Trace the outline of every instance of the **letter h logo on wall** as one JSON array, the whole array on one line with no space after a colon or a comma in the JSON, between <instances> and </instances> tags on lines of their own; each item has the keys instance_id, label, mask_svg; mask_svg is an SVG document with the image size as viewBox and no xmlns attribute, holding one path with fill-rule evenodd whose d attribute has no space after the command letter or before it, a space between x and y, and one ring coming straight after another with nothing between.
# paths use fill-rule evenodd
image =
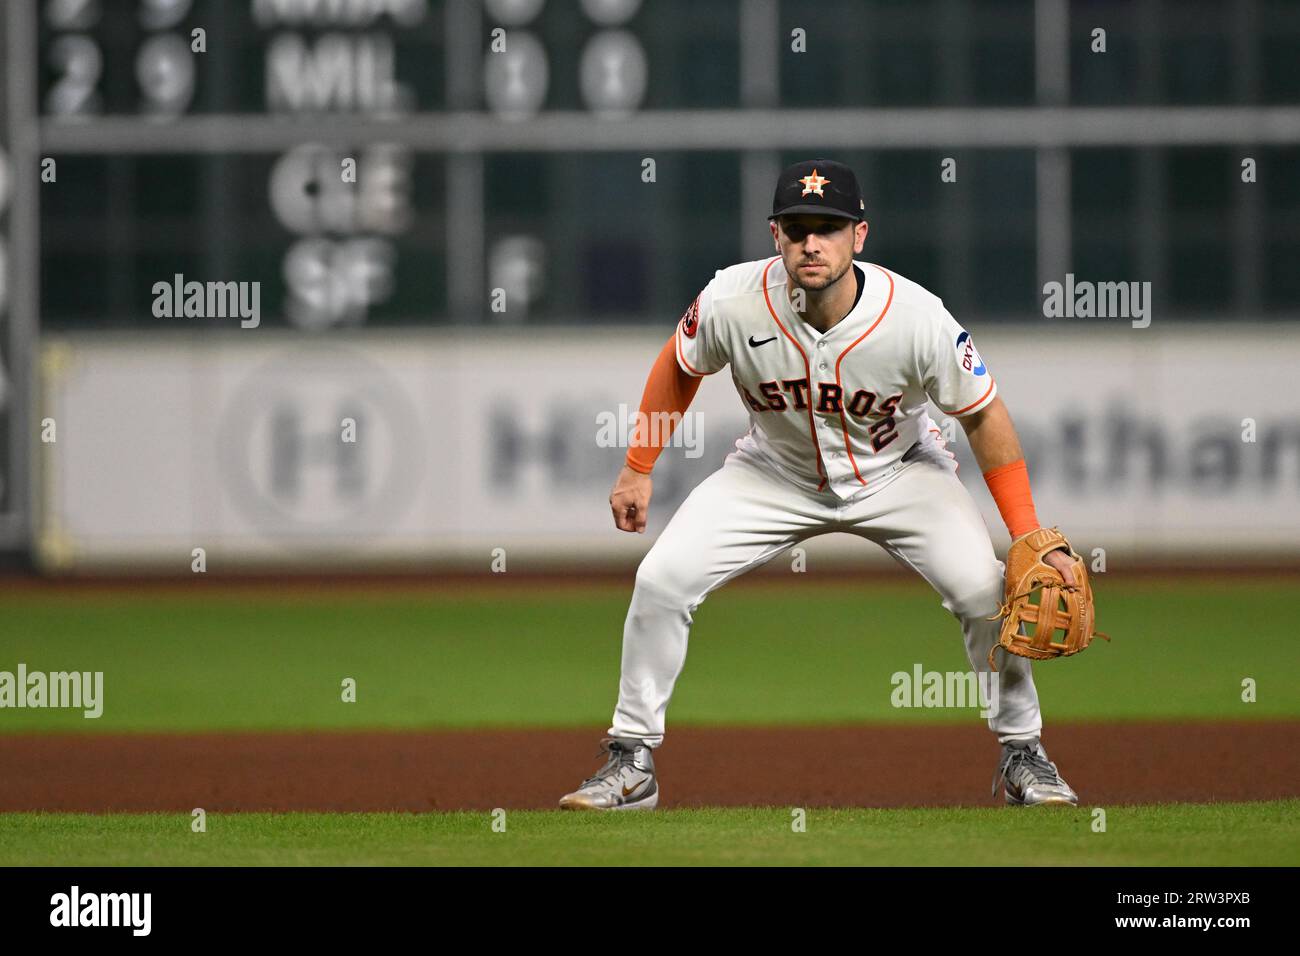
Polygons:
<instances>
[{"instance_id":1,"label":"letter h logo on wall","mask_svg":"<svg viewBox=\"0 0 1300 956\"><path fill-rule=\"evenodd\" d=\"M282 405L273 412L271 426L271 452L269 489L276 498L293 501L300 497L307 467L334 466L334 492L342 498L356 498L364 492L365 482L363 456L349 452L348 445L340 441L337 429L306 432L297 408L291 405ZM333 419L353 418L358 424L358 429L364 428L361 411L341 406Z\"/></svg>"},{"instance_id":2,"label":"letter h logo on wall","mask_svg":"<svg viewBox=\"0 0 1300 956\"><path fill-rule=\"evenodd\" d=\"M428 445L427 430L400 377L360 350L323 345L290 349L254 367L243 380L233 381L220 407L216 453L228 501L249 525L248 530L266 537L292 535L296 547L311 544L311 536L346 535L352 544L397 532L402 515L412 506L422 481Z\"/></svg>"}]
</instances>

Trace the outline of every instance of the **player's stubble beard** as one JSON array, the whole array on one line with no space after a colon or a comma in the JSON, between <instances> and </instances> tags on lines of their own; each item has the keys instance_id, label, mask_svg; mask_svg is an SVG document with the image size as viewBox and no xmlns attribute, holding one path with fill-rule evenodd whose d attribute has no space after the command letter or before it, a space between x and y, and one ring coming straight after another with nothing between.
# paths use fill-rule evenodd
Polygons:
<instances>
[{"instance_id":1,"label":"player's stubble beard","mask_svg":"<svg viewBox=\"0 0 1300 956\"><path fill-rule=\"evenodd\" d=\"M798 259L795 268L791 269L787 262L787 274L795 284L815 297L819 297L829 290L847 274L852 264L851 255L839 272L833 275L828 275L824 280L816 280L812 282L804 281L799 278ZM827 264L819 259L817 264Z\"/></svg>"}]
</instances>

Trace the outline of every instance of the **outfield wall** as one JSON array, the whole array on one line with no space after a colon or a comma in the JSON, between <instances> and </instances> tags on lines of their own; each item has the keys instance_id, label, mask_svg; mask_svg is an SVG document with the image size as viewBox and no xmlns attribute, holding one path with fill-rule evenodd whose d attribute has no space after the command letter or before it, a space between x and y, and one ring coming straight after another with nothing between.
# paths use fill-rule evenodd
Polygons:
<instances>
[{"instance_id":1,"label":"outfield wall","mask_svg":"<svg viewBox=\"0 0 1300 956\"><path fill-rule=\"evenodd\" d=\"M611 418L636 407L647 371L666 334L601 328L343 335L318 340L254 329L223 336L89 335L47 338L42 347L40 419L49 420L36 449L36 554L44 569L190 570L193 548L204 548L208 570L279 567L380 568L449 565L486 572L503 549L507 570L543 569L561 562L634 562L651 541L612 530L606 498L625 451L600 440ZM1066 529L1081 549L1105 548L1108 563L1162 557L1211 563L1300 558L1300 338L1277 326L1159 328L1085 325L1043 339L1041 327L1002 327L978 335L979 346L1015 419L1027 452L1041 517ZM650 538L694 484L719 465L748 421L726 374L704 382L686 446L668 449L657 472ZM888 558L856 539L837 534L811 543L809 561L888 563ZM1001 544L1006 536L957 425L948 423L961 471ZM355 422L355 441L345 441L347 418Z\"/></svg>"}]
</instances>

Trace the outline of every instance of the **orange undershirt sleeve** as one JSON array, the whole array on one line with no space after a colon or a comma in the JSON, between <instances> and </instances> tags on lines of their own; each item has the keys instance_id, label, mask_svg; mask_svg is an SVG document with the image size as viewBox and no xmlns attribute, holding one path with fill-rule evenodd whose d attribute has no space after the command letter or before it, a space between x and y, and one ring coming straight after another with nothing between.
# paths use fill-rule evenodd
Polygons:
<instances>
[{"instance_id":1,"label":"orange undershirt sleeve","mask_svg":"<svg viewBox=\"0 0 1300 956\"><path fill-rule=\"evenodd\" d=\"M663 447L668 443L672 433L693 400L702 380L683 371L676 359L676 332L674 331L653 365L645 385L636 427L630 441L626 462L628 467L643 474L650 474Z\"/></svg>"},{"instance_id":2,"label":"orange undershirt sleeve","mask_svg":"<svg viewBox=\"0 0 1300 956\"><path fill-rule=\"evenodd\" d=\"M1031 492L1026 463L1023 458L1013 462L999 466L983 473L986 483L1013 540L1039 527Z\"/></svg>"}]
</instances>

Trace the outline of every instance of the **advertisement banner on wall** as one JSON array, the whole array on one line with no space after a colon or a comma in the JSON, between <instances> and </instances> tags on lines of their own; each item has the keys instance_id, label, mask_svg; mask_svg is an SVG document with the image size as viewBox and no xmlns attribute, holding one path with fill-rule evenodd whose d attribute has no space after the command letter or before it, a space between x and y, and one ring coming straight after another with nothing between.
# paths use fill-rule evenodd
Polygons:
<instances>
[{"instance_id":1,"label":"advertisement banner on wall","mask_svg":"<svg viewBox=\"0 0 1300 956\"><path fill-rule=\"evenodd\" d=\"M47 340L41 360L43 413L57 423L57 440L38 446L38 558L45 569L187 570L199 548L209 568L324 567L351 569L445 565L484 571L504 559L513 571L577 564L634 564L691 489L722 462L750 423L726 372L708 378L659 463L647 535L628 535L613 529L606 496L626 452L644 379L662 338L628 330L568 329L301 337L266 332L204 339L89 335ZM1041 520L1067 530L1078 549L1130 560L1167 557L1216 563L1298 554L1300 536L1300 394L1291 381L1300 363L1300 343L1263 325L1223 334L1197 328L1084 331L1055 338L1050 352L1039 339L1009 327L980 334L980 351L996 377L1024 444ZM932 410L1000 549L1007 537L958 423ZM888 565L890 558L860 539L831 534L809 545L809 554L842 565Z\"/></svg>"}]
</instances>

